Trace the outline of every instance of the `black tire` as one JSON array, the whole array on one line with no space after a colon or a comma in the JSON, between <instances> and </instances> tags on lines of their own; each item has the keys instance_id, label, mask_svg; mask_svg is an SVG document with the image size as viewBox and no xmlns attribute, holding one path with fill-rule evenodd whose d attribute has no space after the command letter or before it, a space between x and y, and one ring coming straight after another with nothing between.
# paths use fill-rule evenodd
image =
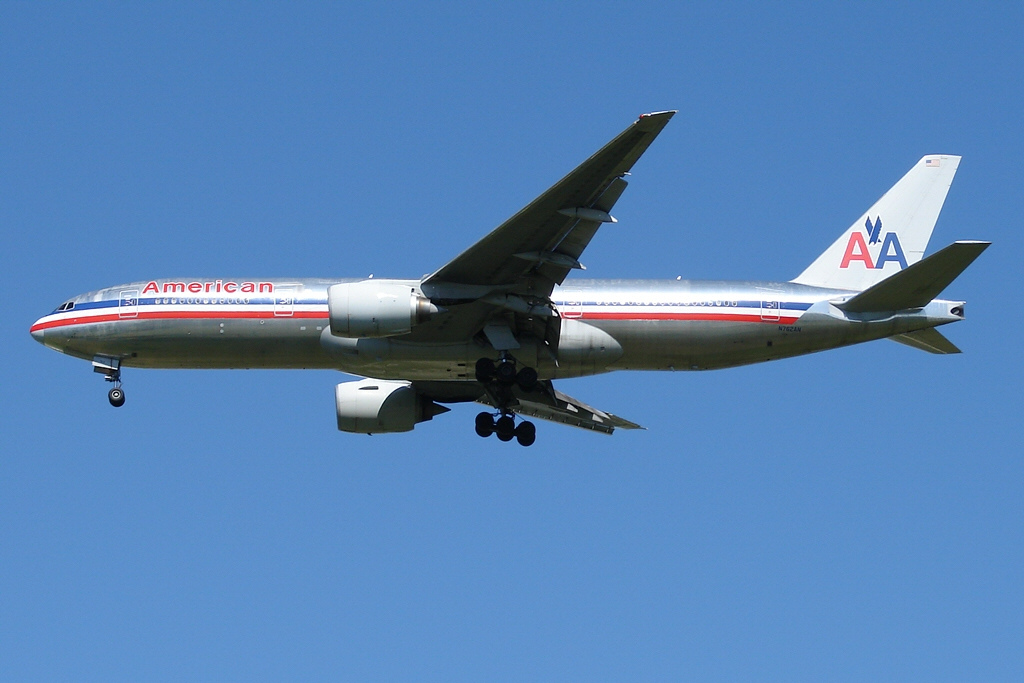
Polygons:
<instances>
[{"instance_id":1,"label":"black tire","mask_svg":"<svg viewBox=\"0 0 1024 683\"><path fill-rule=\"evenodd\" d=\"M528 367L524 367L516 374L516 382L523 391L530 392L536 388L538 380L538 375L535 369Z\"/></svg>"},{"instance_id":2,"label":"black tire","mask_svg":"<svg viewBox=\"0 0 1024 683\"><path fill-rule=\"evenodd\" d=\"M495 375L495 364L493 360L489 358L481 358L476 362L475 371L475 375L477 380L483 383L486 383L493 379Z\"/></svg>"},{"instance_id":3,"label":"black tire","mask_svg":"<svg viewBox=\"0 0 1024 683\"><path fill-rule=\"evenodd\" d=\"M115 407L120 407L124 405L125 401L125 395L123 390L118 387L114 387L108 393L108 399L111 405Z\"/></svg>"},{"instance_id":4,"label":"black tire","mask_svg":"<svg viewBox=\"0 0 1024 683\"><path fill-rule=\"evenodd\" d=\"M534 424L528 421L524 421L515 429L515 434L519 444L525 447L532 445L536 440L536 429Z\"/></svg>"},{"instance_id":5,"label":"black tire","mask_svg":"<svg viewBox=\"0 0 1024 683\"><path fill-rule=\"evenodd\" d=\"M485 412L481 412L476 416L475 423L475 430L478 435L485 438L490 436L494 431L494 420L492 414Z\"/></svg>"},{"instance_id":6,"label":"black tire","mask_svg":"<svg viewBox=\"0 0 1024 683\"><path fill-rule=\"evenodd\" d=\"M500 440L506 442L512 440L515 436L516 428L514 418L509 415L504 415L495 422L494 430Z\"/></svg>"},{"instance_id":7,"label":"black tire","mask_svg":"<svg viewBox=\"0 0 1024 683\"><path fill-rule=\"evenodd\" d=\"M510 385L516 382L516 368L514 363L506 361L504 361L497 365L495 372L497 380L503 384Z\"/></svg>"}]
</instances>

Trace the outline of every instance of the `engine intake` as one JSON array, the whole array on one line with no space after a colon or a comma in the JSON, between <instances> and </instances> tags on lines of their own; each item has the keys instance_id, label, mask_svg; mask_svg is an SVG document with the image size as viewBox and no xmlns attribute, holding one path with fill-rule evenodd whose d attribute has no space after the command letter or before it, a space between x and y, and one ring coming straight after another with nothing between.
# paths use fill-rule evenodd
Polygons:
<instances>
[{"instance_id":1,"label":"engine intake","mask_svg":"<svg viewBox=\"0 0 1024 683\"><path fill-rule=\"evenodd\" d=\"M409 333L414 325L423 322L438 311L437 307L408 284L385 280L367 280L361 282L337 284L328 288L328 299L330 330L333 335L348 338L396 336Z\"/></svg>"},{"instance_id":2,"label":"engine intake","mask_svg":"<svg viewBox=\"0 0 1024 683\"><path fill-rule=\"evenodd\" d=\"M418 394L408 382L402 382L365 379L360 381L340 383L336 387L336 405L338 429L349 433L375 434L411 431L417 423L429 420L434 416L451 410Z\"/></svg>"}]
</instances>

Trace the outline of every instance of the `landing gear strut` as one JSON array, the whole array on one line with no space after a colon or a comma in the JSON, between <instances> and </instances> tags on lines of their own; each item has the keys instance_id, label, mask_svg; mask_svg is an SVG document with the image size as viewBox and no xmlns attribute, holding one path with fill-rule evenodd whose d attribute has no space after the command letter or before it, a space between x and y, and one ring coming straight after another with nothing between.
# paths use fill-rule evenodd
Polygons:
<instances>
[{"instance_id":1,"label":"landing gear strut","mask_svg":"<svg viewBox=\"0 0 1024 683\"><path fill-rule=\"evenodd\" d=\"M475 423L476 434L485 438L495 433L500 441L506 442L516 439L521 446L528 447L536 441L536 428L533 423L525 420L516 425L514 415L508 411L496 417L490 412L481 412L476 416Z\"/></svg>"},{"instance_id":2,"label":"landing gear strut","mask_svg":"<svg viewBox=\"0 0 1024 683\"><path fill-rule=\"evenodd\" d=\"M108 399L111 405L115 407L120 407L124 405L125 401L125 394L121 386L121 380L120 359L102 356L98 356L93 359L93 367L95 372L103 374L107 382L111 382L115 385L108 391Z\"/></svg>"},{"instance_id":3,"label":"landing gear strut","mask_svg":"<svg viewBox=\"0 0 1024 683\"><path fill-rule=\"evenodd\" d=\"M486 388L492 402L498 409L498 415L485 412L476 415L475 430L478 435L485 438L495 433L500 441L507 442L515 439L523 446L530 446L536 441L536 429L533 423L525 420L516 425L514 414L510 408L516 401L512 391L515 386L527 393L534 391L538 385L538 375L535 369L528 367L517 368L515 359L503 351L500 359L496 362L490 358L480 358L475 364L475 378Z\"/></svg>"}]
</instances>

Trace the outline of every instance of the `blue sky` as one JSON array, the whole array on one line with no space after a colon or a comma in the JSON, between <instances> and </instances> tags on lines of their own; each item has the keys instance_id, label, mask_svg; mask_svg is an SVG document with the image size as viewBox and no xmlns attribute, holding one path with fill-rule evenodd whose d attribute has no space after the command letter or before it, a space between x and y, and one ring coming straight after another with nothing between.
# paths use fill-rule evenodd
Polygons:
<instances>
[{"instance_id":1,"label":"blue sky","mask_svg":"<svg viewBox=\"0 0 1024 683\"><path fill-rule=\"evenodd\" d=\"M1023 10L1009 3L797 4L449 4L4 4L0 8L0 272L8 306L0 322L7 363L0 399L0 679L29 681L326 680L1010 680L1024 667L1024 471L1020 397L1022 324L1009 295L1021 289ZM332 371L127 371L128 406L114 411L89 364L49 352L29 338L28 325L71 295L109 285L158 277L416 276L432 271L519 209L646 110L680 111L635 169L629 189L583 258L592 277L669 277L786 280L795 276L925 153L955 153L964 158L933 237L932 251L956 239L991 239L995 244L946 293L968 301L966 321L946 330L964 355L939 358L885 341L766 365L710 373L620 374L563 382L563 391L646 425L648 431L602 436L542 423L530 450L481 440L472 433L473 407L464 406L407 434L359 438L334 429Z\"/></svg>"}]
</instances>

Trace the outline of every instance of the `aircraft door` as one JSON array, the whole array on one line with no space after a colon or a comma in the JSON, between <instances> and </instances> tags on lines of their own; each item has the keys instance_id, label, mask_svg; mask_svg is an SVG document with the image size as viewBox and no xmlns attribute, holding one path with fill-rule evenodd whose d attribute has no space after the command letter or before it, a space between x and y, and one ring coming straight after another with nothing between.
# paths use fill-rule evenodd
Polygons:
<instances>
[{"instance_id":1,"label":"aircraft door","mask_svg":"<svg viewBox=\"0 0 1024 683\"><path fill-rule=\"evenodd\" d=\"M134 289L132 290L122 290L119 295L118 312L119 318L135 318L138 316L139 294L139 290Z\"/></svg>"},{"instance_id":2,"label":"aircraft door","mask_svg":"<svg viewBox=\"0 0 1024 683\"><path fill-rule=\"evenodd\" d=\"M776 322L780 320L781 316L781 304L779 296L782 293L770 290L760 290L762 298L761 303L760 316L762 321L771 322Z\"/></svg>"},{"instance_id":3,"label":"aircraft door","mask_svg":"<svg viewBox=\"0 0 1024 683\"><path fill-rule=\"evenodd\" d=\"M582 317L582 295L580 290L569 289L562 292L563 303L558 307L558 311L562 318L569 319L577 319Z\"/></svg>"},{"instance_id":4,"label":"aircraft door","mask_svg":"<svg viewBox=\"0 0 1024 683\"><path fill-rule=\"evenodd\" d=\"M275 317L292 317L294 313L294 308L299 286L291 285L280 286L275 289L275 298L274 313Z\"/></svg>"}]
</instances>

